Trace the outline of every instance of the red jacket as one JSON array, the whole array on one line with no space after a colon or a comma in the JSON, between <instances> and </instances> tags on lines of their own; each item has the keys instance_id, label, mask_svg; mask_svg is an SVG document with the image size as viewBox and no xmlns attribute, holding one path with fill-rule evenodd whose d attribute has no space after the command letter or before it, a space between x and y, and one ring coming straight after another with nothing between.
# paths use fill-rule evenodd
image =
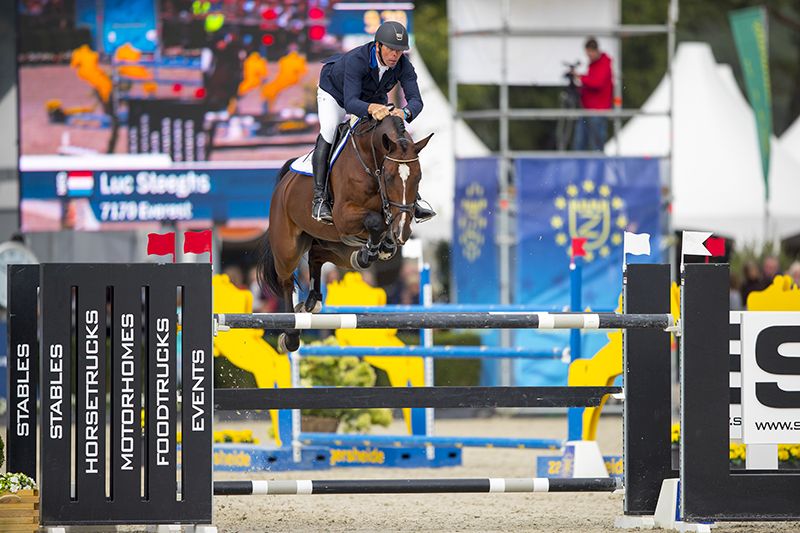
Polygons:
<instances>
[{"instance_id":1,"label":"red jacket","mask_svg":"<svg viewBox=\"0 0 800 533\"><path fill-rule=\"evenodd\" d=\"M584 109L608 109L612 108L613 96L613 80L611 64L611 59L603 52L598 59L590 64L586 75L579 76L582 84L581 91L581 103Z\"/></svg>"}]
</instances>

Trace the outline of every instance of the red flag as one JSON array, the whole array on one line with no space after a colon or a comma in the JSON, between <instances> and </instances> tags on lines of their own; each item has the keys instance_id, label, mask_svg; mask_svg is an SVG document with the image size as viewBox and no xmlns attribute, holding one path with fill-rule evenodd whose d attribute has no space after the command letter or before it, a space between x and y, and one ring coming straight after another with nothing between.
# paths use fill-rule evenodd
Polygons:
<instances>
[{"instance_id":1,"label":"red flag","mask_svg":"<svg viewBox=\"0 0 800 533\"><path fill-rule=\"evenodd\" d=\"M208 252L210 262L213 262L211 255L212 253L212 231L210 230L195 232L190 231L184 232L184 253L191 253L198 254Z\"/></svg>"},{"instance_id":2,"label":"red flag","mask_svg":"<svg viewBox=\"0 0 800 533\"><path fill-rule=\"evenodd\" d=\"M162 234L154 233L148 233L147 238L147 255L172 255L173 263L175 262L175 254L176 250L175 235L174 231L169 233Z\"/></svg>"},{"instance_id":3,"label":"red flag","mask_svg":"<svg viewBox=\"0 0 800 533\"><path fill-rule=\"evenodd\" d=\"M586 254L584 247L587 241L587 238L575 237L572 240L572 244L571 251L573 257L584 257Z\"/></svg>"},{"instance_id":4,"label":"red flag","mask_svg":"<svg viewBox=\"0 0 800 533\"><path fill-rule=\"evenodd\" d=\"M709 251L711 256L725 256L725 239L721 237L710 237L704 242L705 248Z\"/></svg>"}]
</instances>

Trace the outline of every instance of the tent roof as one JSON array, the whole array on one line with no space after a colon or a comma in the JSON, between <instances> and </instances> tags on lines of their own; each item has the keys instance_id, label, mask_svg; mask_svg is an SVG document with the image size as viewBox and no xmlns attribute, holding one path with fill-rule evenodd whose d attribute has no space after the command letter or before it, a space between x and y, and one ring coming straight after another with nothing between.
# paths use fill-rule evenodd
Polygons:
<instances>
[{"instance_id":1,"label":"tent roof","mask_svg":"<svg viewBox=\"0 0 800 533\"><path fill-rule=\"evenodd\" d=\"M800 117L798 117L782 135L779 140L781 144L790 154L793 157L800 163Z\"/></svg>"}]
</instances>

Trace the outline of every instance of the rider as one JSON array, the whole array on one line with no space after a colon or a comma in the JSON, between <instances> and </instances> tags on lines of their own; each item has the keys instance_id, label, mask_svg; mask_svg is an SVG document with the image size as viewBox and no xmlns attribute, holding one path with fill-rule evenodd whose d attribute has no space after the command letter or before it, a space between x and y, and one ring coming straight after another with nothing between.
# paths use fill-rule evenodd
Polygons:
<instances>
[{"instance_id":1,"label":"rider","mask_svg":"<svg viewBox=\"0 0 800 533\"><path fill-rule=\"evenodd\" d=\"M333 224L332 212L325 193L328 170L327 163L336 129L348 113L360 117L370 115L378 121L392 114L411 122L423 109L415 71L410 61L402 52L409 49L407 29L397 21L386 21L376 31L374 42L369 42L346 53L334 56L324 61L317 94L320 130L312 160L314 179L314 195L312 203L312 215L315 220L328 224ZM404 108L391 110L388 106L388 92L400 81L408 105ZM420 222L428 220L436 214L433 210L425 208L416 202L414 208L414 217Z\"/></svg>"}]
</instances>

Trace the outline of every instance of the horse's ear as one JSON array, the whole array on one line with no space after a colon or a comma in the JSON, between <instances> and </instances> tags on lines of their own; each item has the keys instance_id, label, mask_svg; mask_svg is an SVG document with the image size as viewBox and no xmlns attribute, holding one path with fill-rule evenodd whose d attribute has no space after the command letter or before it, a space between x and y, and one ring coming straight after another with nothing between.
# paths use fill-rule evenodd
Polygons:
<instances>
[{"instance_id":1,"label":"horse's ear","mask_svg":"<svg viewBox=\"0 0 800 533\"><path fill-rule=\"evenodd\" d=\"M396 143L391 139L389 137L385 132L382 136L382 142L384 147L387 151L388 152L392 152L395 147L396 147Z\"/></svg>"},{"instance_id":2,"label":"horse's ear","mask_svg":"<svg viewBox=\"0 0 800 533\"><path fill-rule=\"evenodd\" d=\"M433 135L433 133L430 134L430 135L414 144L415 152L418 153L426 146Z\"/></svg>"}]
</instances>

